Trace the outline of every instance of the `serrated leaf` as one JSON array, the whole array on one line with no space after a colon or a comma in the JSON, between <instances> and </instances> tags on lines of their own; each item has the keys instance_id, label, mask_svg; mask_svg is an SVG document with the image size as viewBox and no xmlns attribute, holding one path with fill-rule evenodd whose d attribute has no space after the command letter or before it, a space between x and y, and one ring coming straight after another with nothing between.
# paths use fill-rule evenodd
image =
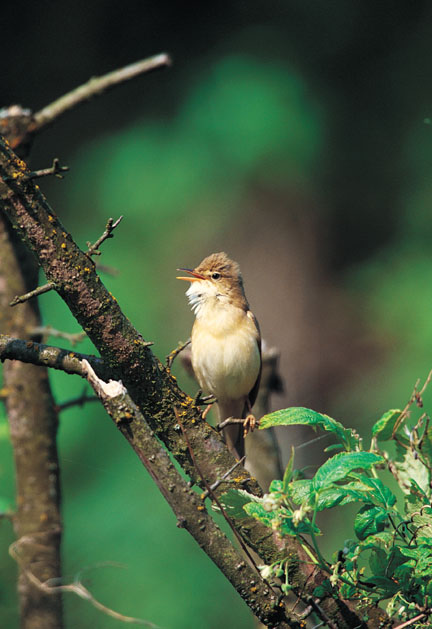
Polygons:
<instances>
[{"instance_id":1,"label":"serrated leaf","mask_svg":"<svg viewBox=\"0 0 432 629\"><path fill-rule=\"evenodd\" d=\"M388 515L385 509L372 505L365 505L360 510L355 518L354 529L357 536L360 540L364 540L368 537L377 533L383 531L388 522Z\"/></svg>"},{"instance_id":2,"label":"serrated leaf","mask_svg":"<svg viewBox=\"0 0 432 629\"><path fill-rule=\"evenodd\" d=\"M237 519L243 519L248 517L243 507L253 501L260 502L261 499L244 490L229 489L229 490L220 496L219 501L229 517ZM213 505L214 510L219 511L218 505Z\"/></svg>"},{"instance_id":3,"label":"serrated leaf","mask_svg":"<svg viewBox=\"0 0 432 629\"><path fill-rule=\"evenodd\" d=\"M351 472L356 469L369 469L375 465L384 462L383 456L368 452L350 452L348 453L339 453L327 460L317 471L313 480L315 490L318 491L333 484L334 483L343 479Z\"/></svg>"},{"instance_id":4,"label":"serrated leaf","mask_svg":"<svg viewBox=\"0 0 432 629\"><path fill-rule=\"evenodd\" d=\"M297 481L293 481L289 486L289 494L293 501L297 504L301 504L312 505L314 501L313 498L314 498L313 481L309 479L302 479Z\"/></svg>"},{"instance_id":5,"label":"serrated leaf","mask_svg":"<svg viewBox=\"0 0 432 629\"><path fill-rule=\"evenodd\" d=\"M317 497L316 508L319 511L337 506L342 506L354 502L364 501L364 495L360 492L347 489L344 487L340 487L334 486L320 491Z\"/></svg>"},{"instance_id":6,"label":"serrated leaf","mask_svg":"<svg viewBox=\"0 0 432 629\"><path fill-rule=\"evenodd\" d=\"M378 478L368 477L362 474L354 474L355 478L357 478L359 483L365 486L369 491L373 493L374 502L378 502L385 507L388 508L392 507L396 502L396 498L389 488Z\"/></svg>"},{"instance_id":7,"label":"serrated leaf","mask_svg":"<svg viewBox=\"0 0 432 629\"><path fill-rule=\"evenodd\" d=\"M334 434L341 442L348 451L358 449L360 444L360 438L353 430L344 428L342 424L328 416L306 408L300 407L293 407L280 410L268 414L261 418L259 428L264 429L275 426L300 425L308 425L314 428L321 428Z\"/></svg>"},{"instance_id":8,"label":"serrated leaf","mask_svg":"<svg viewBox=\"0 0 432 629\"><path fill-rule=\"evenodd\" d=\"M289 489L288 486L292 479L294 459L294 448L292 445L291 450L291 454L284 473L283 480L283 491L286 495L287 494Z\"/></svg>"},{"instance_id":9,"label":"serrated leaf","mask_svg":"<svg viewBox=\"0 0 432 629\"><path fill-rule=\"evenodd\" d=\"M411 447L406 448L398 443L396 445L395 466L397 473L398 484L404 493L410 493L412 479L418 484L422 491L429 495L430 489L430 474L428 469L421 461L419 457Z\"/></svg>"},{"instance_id":10,"label":"serrated leaf","mask_svg":"<svg viewBox=\"0 0 432 629\"><path fill-rule=\"evenodd\" d=\"M395 424L402 411L399 409L391 409L383 414L381 418L373 425L372 430L372 435L381 441L385 441L391 439L391 438Z\"/></svg>"}]
</instances>

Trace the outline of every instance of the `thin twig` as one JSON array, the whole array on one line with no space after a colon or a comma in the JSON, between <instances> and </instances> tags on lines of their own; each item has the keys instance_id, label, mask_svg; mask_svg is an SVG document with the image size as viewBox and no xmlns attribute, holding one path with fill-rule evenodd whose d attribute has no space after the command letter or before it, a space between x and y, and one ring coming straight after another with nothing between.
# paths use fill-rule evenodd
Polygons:
<instances>
[{"instance_id":1,"label":"thin twig","mask_svg":"<svg viewBox=\"0 0 432 629\"><path fill-rule=\"evenodd\" d=\"M71 399L63 403L55 405L55 409L57 413L59 413L70 408L74 406L82 406L87 403L99 401L99 397L91 395L87 395L84 390L81 396Z\"/></svg>"},{"instance_id":2,"label":"thin twig","mask_svg":"<svg viewBox=\"0 0 432 629\"><path fill-rule=\"evenodd\" d=\"M180 342L178 346L173 350L170 352L166 358L166 367L169 369L172 365L175 359L181 351L182 351L191 343L191 339L190 338L185 342Z\"/></svg>"},{"instance_id":3,"label":"thin twig","mask_svg":"<svg viewBox=\"0 0 432 629\"><path fill-rule=\"evenodd\" d=\"M64 332L56 329L49 325L47 326L40 326L34 327L28 331L31 337L39 337L37 336L47 337L51 336L64 339L70 342L72 346L74 346L79 343L83 341L86 337L86 332L70 333Z\"/></svg>"},{"instance_id":4,"label":"thin twig","mask_svg":"<svg viewBox=\"0 0 432 629\"><path fill-rule=\"evenodd\" d=\"M33 290L25 294L20 296L16 296L8 305L12 307L21 303L27 301L32 298L48 292L55 288L55 284L53 282L49 282L44 285L40 286Z\"/></svg>"},{"instance_id":5,"label":"thin twig","mask_svg":"<svg viewBox=\"0 0 432 629\"><path fill-rule=\"evenodd\" d=\"M144 625L153 629L159 629L157 625L148 621L141 619L123 615L100 603L82 583L76 578L73 584L61 585L50 585L48 581L43 582L27 567L21 559L18 552L19 546L25 543L36 545L35 537L37 533L32 536L24 536L12 543L9 547L9 554L18 564L28 579L33 585L46 594L56 594L60 592L72 592L84 599L89 601L92 605L102 612L111 617L123 622Z\"/></svg>"},{"instance_id":6,"label":"thin twig","mask_svg":"<svg viewBox=\"0 0 432 629\"><path fill-rule=\"evenodd\" d=\"M91 99L104 93L105 91L148 72L171 65L171 60L168 54L163 53L129 65L99 77L93 77L86 83L71 91L45 107L34 115L34 122L30 129L32 133L38 132L43 128L51 124L58 118L70 110Z\"/></svg>"},{"instance_id":7,"label":"thin twig","mask_svg":"<svg viewBox=\"0 0 432 629\"><path fill-rule=\"evenodd\" d=\"M86 255L90 257L94 255L100 255L101 253L99 250L100 245L107 239L113 237L113 233L112 233L122 220L124 215L122 215L115 221L111 218L108 219L105 230L102 235L98 238L94 244L87 242L88 249Z\"/></svg>"},{"instance_id":8,"label":"thin twig","mask_svg":"<svg viewBox=\"0 0 432 629\"><path fill-rule=\"evenodd\" d=\"M427 616L426 612L422 612L422 613L401 624L393 628L395 629L403 629L407 627Z\"/></svg>"},{"instance_id":9,"label":"thin twig","mask_svg":"<svg viewBox=\"0 0 432 629\"><path fill-rule=\"evenodd\" d=\"M54 175L58 178L63 179L62 173L69 171L69 166L61 166L58 158L54 158L53 163L51 167L30 172L27 176L27 180L45 177L46 176Z\"/></svg>"},{"instance_id":10,"label":"thin twig","mask_svg":"<svg viewBox=\"0 0 432 629\"><path fill-rule=\"evenodd\" d=\"M235 463L228 471L224 473L222 477L210 485L210 489L213 493L222 483L224 483L230 475L238 466L243 464L246 458L244 455L240 460ZM201 499L203 500L210 495L210 492L207 490L201 494Z\"/></svg>"},{"instance_id":11,"label":"thin twig","mask_svg":"<svg viewBox=\"0 0 432 629\"><path fill-rule=\"evenodd\" d=\"M432 369L428 375L420 391L416 391L420 380L418 379L414 387L413 393L412 393L410 398L406 405L400 414L396 422L392 432L392 438L394 438L396 433L400 426L402 422L408 415L408 411L411 406L414 402L418 403L431 380L432 380Z\"/></svg>"}]
</instances>

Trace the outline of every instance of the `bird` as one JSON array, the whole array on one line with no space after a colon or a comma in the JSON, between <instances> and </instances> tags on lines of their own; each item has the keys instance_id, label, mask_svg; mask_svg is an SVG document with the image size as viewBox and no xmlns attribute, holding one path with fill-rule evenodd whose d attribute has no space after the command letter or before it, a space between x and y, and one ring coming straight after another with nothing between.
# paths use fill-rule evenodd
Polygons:
<instances>
[{"instance_id":1,"label":"bird","mask_svg":"<svg viewBox=\"0 0 432 629\"><path fill-rule=\"evenodd\" d=\"M218 412L219 424L230 418L244 419L244 427L239 422L227 425L223 430L224 442L237 460L242 459L245 451L244 438L248 426L254 426L255 419L251 412L258 393L262 367L261 346L261 335L258 321L248 305L239 264L229 258L225 251L208 255L199 265L192 269L181 268L176 270L188 273L187 277L181 276L176 279L190 281L190 286L186 293L195 317L191 335L191 357L193 370L202 392L215 398Z\"/></svg>"}]
</instances>

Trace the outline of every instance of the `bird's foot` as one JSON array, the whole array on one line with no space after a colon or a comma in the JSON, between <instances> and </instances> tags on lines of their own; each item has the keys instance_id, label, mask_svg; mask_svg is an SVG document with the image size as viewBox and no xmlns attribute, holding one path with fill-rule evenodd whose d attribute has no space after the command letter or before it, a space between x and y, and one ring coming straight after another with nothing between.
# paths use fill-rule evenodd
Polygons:
<instances>
[{"instance_id":1,"label":"bird's foot","mask_svg":"<svg viewBox=\"0 0 432 629\"><path fill-rule=\"evenodd\" d=\"M243 422L243 437L246 438L246 437L249 432L253 432L257 425L257 420L254 415L250 413L246 417Z\"/></svg>"},{"instance_id":2,"label":"bird's foot","mask_svg":"<svg viewBox=\"0 0 432 629\"><path fill-rule=\"evenodd\" d=\"M213 405L213 402L208 404L202 414L202 419L205 420L209 412Z\"/></svg>"}]
</instances>

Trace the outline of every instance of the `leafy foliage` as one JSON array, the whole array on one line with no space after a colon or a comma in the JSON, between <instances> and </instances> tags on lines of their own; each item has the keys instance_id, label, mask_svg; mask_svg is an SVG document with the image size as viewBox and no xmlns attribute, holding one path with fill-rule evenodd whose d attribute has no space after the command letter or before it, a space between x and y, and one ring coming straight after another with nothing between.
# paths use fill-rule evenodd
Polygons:
<instances>
[{"instance_id":1,"label":"leafy foliage","mask_svg":"<svg viewBox=\"0 0 432 629\"><path fill-rule=\"evenodd\" d=\"M372 426L370 450L363 450L363 440L355 433L330 417L305 408L288 408L265 416L260 423L261 430L272 426L304 424L331 432L342 451L331 457L315 471L313 478L304 478L294 467L294 448L282 480L274 480L265 496L260 499L232 489L221 498L234 517L254 517L281 536L296 536L311 559L328 574L328 579L314 591L319 598L331 592L335 597L358 600L364 606L385 603L387 611L394 620L419 628L429 626L432 591L432 515L431 492L432 452L430 418L424 411L415 422L414 413L408 410L415 402L422 410L423 402L420 394L415 391L405 410L391 409ZM324 557L318 543L321 532L316 523L318 512L350 503L361 503L353 522L354 538L347 540L335 551L332 562ZM283 592L290 591L288 557L271 565L260 567L266 579L277 579ZM388 485L389 471L400 488L400 502Z\"/></svg>"}]
</instances>

